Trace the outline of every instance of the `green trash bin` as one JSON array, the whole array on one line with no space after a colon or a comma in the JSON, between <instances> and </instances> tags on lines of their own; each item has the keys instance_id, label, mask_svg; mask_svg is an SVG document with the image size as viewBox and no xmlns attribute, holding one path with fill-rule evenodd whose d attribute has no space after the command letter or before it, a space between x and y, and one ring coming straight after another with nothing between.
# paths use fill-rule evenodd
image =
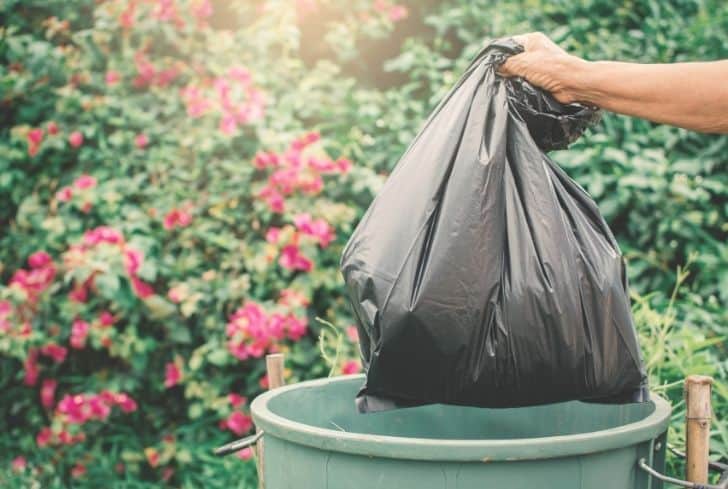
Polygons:
<instances>
[{"instance_id":1,"label":"green trash bin","mask_svg":"<svg viewBox=\"0 0 728 489\"><path fill-rule=\"evenodd\" d=\"M252 404L252 414L257 427L263 431L266 489L643 489L661 489L663 485L638 467L640 458L660 472L664 472L666 435L671 409L667 402L656 396L647 404L607 405L571 402L525 408L489 409L442 405L433 405L368 414L358 414L353 400L363 380L363 376L348 376L299 383L271 391L256 398Z\"/></svg>"}]
</instances>

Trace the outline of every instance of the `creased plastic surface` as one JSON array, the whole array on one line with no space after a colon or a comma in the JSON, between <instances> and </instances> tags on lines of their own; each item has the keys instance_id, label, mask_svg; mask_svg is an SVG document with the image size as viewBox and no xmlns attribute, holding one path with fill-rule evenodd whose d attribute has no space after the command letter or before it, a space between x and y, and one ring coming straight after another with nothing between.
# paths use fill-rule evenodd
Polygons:
<instances>
[{"instance_id":1,"label":"creased plastic surface","mask_svg":"<svg viewBox=\"0 0 728 489\"><path fill-rule=\"evenodd\" d=\"M367 377L356 401L363 412L428 403L446 403L488 407L524 406L575 399L620 402L644 400L645 376L631 315L624 265L616 241L591 198L543 153L549 149L564 148L600 117L594 109L574 104L567 107L523 80L502 78L495 72L506 57L522 50L515 41L505 38L486 47L429 118L358 225L344 251L341 266L359 328L360 344Z\"/></svg>"}]
</instances>

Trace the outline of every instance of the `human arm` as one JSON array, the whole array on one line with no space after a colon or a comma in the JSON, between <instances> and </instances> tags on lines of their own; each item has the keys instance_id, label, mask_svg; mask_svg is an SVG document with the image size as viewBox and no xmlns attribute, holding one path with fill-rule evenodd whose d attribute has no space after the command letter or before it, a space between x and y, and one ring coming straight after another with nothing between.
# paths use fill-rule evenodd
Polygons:
<instances>
[{"instance_id":1,"label":"human arm","mask_svg":"<svg viewBox=\"0 0 728 489\"><path fill-rule=\"evenodd\" d=\"M644 64L604 61L590 62L568 54L540 32L515 37L517 41L524 45L524 52L509 58L500 69L500 73L506 76L520 76L537 86L549 91L560 101L565 103L580 102L596 106L610 111L703 132L728 134L728 61L700 62L665 64Z\"/></svg>"}]
</instances>

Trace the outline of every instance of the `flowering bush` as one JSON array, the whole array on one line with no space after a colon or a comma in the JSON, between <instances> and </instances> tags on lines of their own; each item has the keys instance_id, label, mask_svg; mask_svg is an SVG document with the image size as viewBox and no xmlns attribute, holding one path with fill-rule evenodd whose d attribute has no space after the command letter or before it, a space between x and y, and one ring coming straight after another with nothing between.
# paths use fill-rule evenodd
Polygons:
<instances>
[{"instance_id":1,"label":"flowering bush","mask_svg":"<svg viewBox=\"0 0 728 489\"><path fill-rule=\"evenodd\" d=\"M636 2L636 17L598 0L588 9L569 2L497 4L456 0L403 3L391 0L273 0L238 2L215 0L81 0L54 2L9 0L3 4L1 92L0 185L0 408L4 425L2 486L104 487L117 480L135 487L256 487L250 449L223 460L212 457L212 448L253 430L248 401L267 387L262 357L272 351L287 352L287 381L360 371L355 334L336 265L347 236L426 115L485 38L541 28L571 42L571 49L615 57L634 48L620 39L656 28L655 39L683 38L686 32L702 36L691 53L724 46L727 9L716 4L711 22L682 2L663 2L679 21L665 23L654 2ZM709 139L606 115L604 125L557 159L596 196L630 257L637 316L655 387L677 399L668 386L689 372L725 377L725 289L725 245L718 237L725 213L712 203L726 200L725 172L719 172L725 139ZM680 280L683 292L670 297L674 267L696 251L696 278ZM641 40L651 58L673 60L676 48ZM725 456L728 431L720 424L713 445ZM728 390L719 381L717 413L726 413ZM699 164L689 153L703 147ZM657 244L644 244L647 236L656 236Z\"/></svg>"}]
</instances>

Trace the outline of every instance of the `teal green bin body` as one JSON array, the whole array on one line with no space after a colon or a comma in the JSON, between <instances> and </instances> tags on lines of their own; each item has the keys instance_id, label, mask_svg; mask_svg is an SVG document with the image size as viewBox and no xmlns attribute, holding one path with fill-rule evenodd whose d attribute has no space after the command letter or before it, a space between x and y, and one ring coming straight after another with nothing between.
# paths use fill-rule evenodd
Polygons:
<instances>
[{"instance_id":1,"label":"teal green bin body","mask_svg":"<svg viewBox=\"0 0 728 489\"><path fill-rule=\"evenodd\" d=\"M363 380L363 376L347 376L300 383L271 391L256 398L252 404L252 414L257 427L263 430L265 489L618 489L662 489L662 485L637 467L638 460L643 458L658 471L664 471L665 439L671 409L667 402L655 395L649 404L607 405L572 402L525 408L488 409L443 405L433 405L360 415L354 406L354 398Z\"/></svg>"}]
</instances>

